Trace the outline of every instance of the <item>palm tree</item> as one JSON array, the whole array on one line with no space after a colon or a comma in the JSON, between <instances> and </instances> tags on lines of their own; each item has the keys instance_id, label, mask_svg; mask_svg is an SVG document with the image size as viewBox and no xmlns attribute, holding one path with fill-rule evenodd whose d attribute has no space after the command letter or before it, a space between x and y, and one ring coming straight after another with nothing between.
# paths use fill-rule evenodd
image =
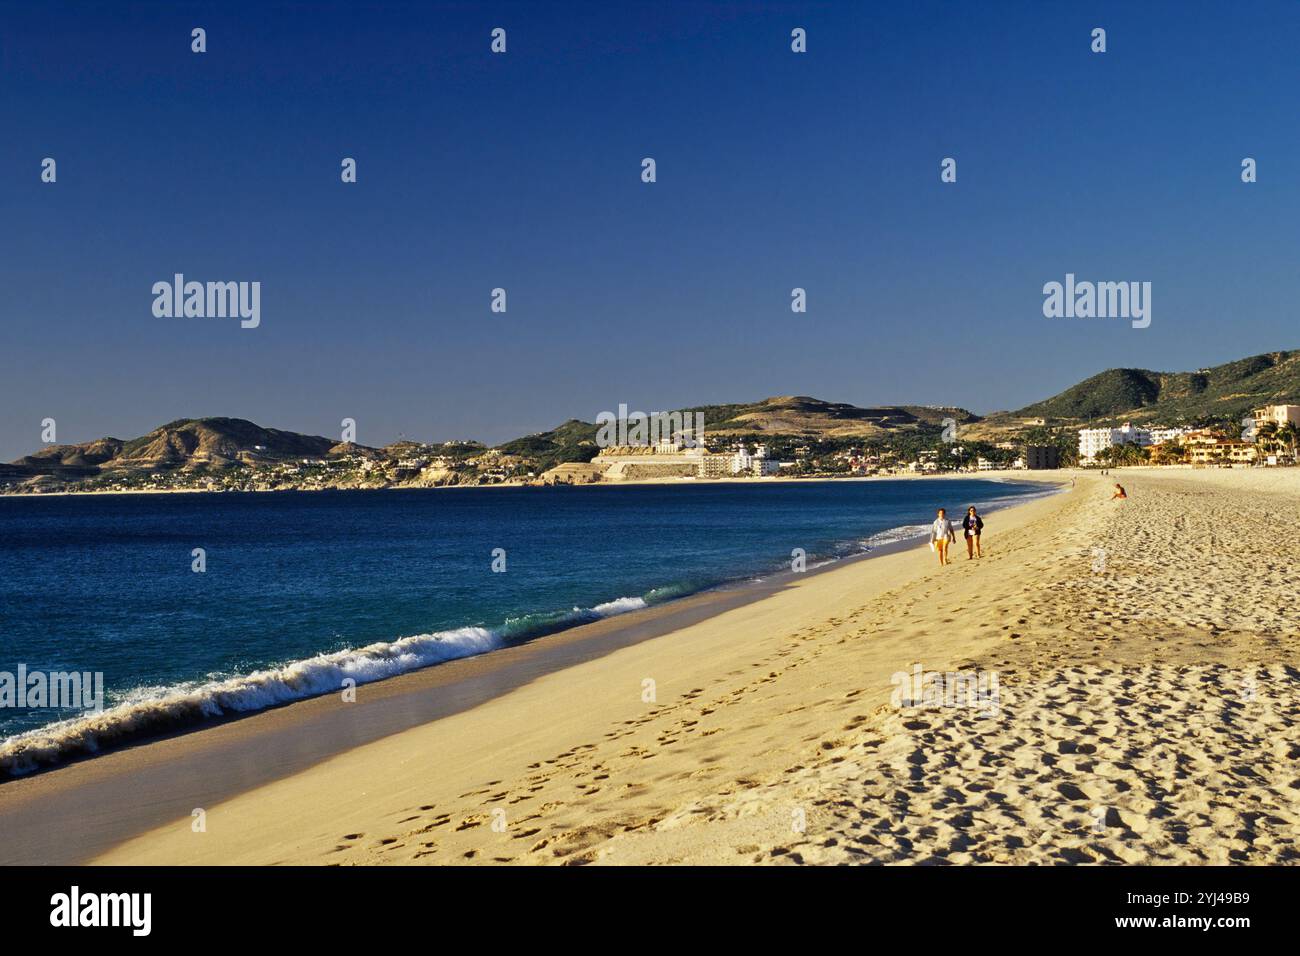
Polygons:
<instances>
[{"instance_id":1,"label":"palm tree","mask_svg":"<svg viewBox=\"0 0 1300 956\"><path fill-rule=\"evenodd\" d=\"M1153 449L1152 459L1156 464L1165 465L1178 464L1182 463L1184 456L1184 448L1176 442L1171 441L1162 443Z\"/></svg>"},{"instance_id":2,"label":"palm tree","mask_svg":"<svg viewBox=\"0 0 1300 956\"><path fill-rule=\"evenodd\" d=\"M1148 454L1147 450L1135 444L1125 444L1121 453L1122 463L1125 465L1137 465L1144 464L1148 458Z\"/></svg>"},{"instance_id":3,"label":"palm tree","mask_svg":"<svg viewBox=\"0 0 1300 956\"><path fill-rule=\"evenodd\" d=\"M1261 450L1267 453L1276 449L1278 444L1277 440L1278 426L1276 422L1267 421L1257 429L1255 439Z\"/></svg>"},{"instance_id":4,"label":"palm tree","mask_svg":"<svg viewBox=\"0 0 1300 956\"><path fill-rule=\"evenodd\" d=\"M1296 459L1297 447L1300 442L1300 430L1294 422L1288 421L1277 429L1276 436L1278 441L1287 448L1292 459Z\"/></svg>"}]
</instances>

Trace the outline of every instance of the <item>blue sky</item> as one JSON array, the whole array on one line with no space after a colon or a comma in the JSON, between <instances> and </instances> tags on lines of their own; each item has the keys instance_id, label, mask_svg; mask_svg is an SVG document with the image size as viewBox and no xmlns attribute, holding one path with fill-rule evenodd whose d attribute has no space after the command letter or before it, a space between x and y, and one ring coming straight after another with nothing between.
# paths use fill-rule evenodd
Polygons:
<instances>
[{"instance_id":1,"label":"blue sky","mask_svg":"<svg viewBox=\"0 0 1300 956\"><path fill-rule=\"evenodd\" d=\"M17 4L0 5L0 253L0 460L39 448L41 419L56 418L61 442L137 435L175 417L231 415L294 430L337 436L342 417L356 418L360 442L476 437L495 442L624 404L648 411L795 393L848 402L955 404L980 412L1026 405L1111 366L1182 370L1300 344L1296 321L1300 123L1295 122L1300 6L1294 3L691 3ZM1041 286L1070 272L1082 279L1151 281L1153 324L1043 318ZM262 282L262 323L153 317L151 286L179 272L198 280ZM340 183L342 157L358 159L358 183ZM957 158L958 183L940 183L940 160ZM807 288L808 313L790 312L790 289ZM508 53L491 55L489 32L507 29ZM208 53L190 53L192 27L207 29ZM508 313L489 311L492 288L507 288ZM1259 182L1241 183L1240 161L1258 159ZM790 52L792 28L808 30L808 53ZM640 182L640 161L655 157L659 182ZM40 161L57 159L58 182L40 183ZM1107 29L1107 53L1089 52L1094 26Z\"/></svg>"}]
</instances>

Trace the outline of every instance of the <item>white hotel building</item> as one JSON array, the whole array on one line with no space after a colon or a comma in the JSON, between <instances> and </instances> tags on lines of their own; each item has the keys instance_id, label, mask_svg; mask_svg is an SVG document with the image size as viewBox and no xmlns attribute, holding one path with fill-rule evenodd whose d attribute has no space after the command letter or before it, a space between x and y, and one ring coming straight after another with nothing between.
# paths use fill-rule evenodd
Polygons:
<instances>
[{"instance_id":1,"label":"white hotel building","mask_svg":"<svg viewBox=\"0 0 1300 956\"><path fill-rule=\"evenodd\" d=\"M1118 428L1096 428L1079 430L1079 457L1081 461L1094 460L1100 452L1115 445L1126 444L1133 444L1139 447L1148 447L1178 440L1188 432L1185 428L1145 428L1134 426L1127 422Z\"/></svg>"}]
</instances>

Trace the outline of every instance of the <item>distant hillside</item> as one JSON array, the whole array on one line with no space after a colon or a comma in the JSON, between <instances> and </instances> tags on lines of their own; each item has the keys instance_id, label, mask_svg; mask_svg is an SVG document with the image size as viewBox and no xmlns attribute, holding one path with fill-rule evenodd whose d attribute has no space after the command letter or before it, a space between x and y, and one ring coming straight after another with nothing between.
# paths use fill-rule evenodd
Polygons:
<instances>
[{"instance_id":1,"label":"distant hillside","mask_svg":"<svg viewBox=\"0 0 1300 956\"><path fill-rule=\"evenodd\" d=\"M119 455L124 444L120 439L104 438L77 445L56 445L48 447L14 462L13 466L39 473L54 473L61 470L81 470L90 472Z\"/></svg>"},{"instance_id":2,"label":"distant hillside","mask_svg":"<svg viewBox=\"0 0 1300 956\"><path fill-rule=\"evenodd\" d=\"M1192 372L1161 372L1130 368L1109 370L1094 376L1053 397L1008 414L1012 417L1042 417L1080 421L1103 421L1125 419L1137 421L1184 422L1217 419L1238 419L1263 404L1300 403L1300 350L1266 353Z\"/></svg>"},{"instance_id":3,"label":"distant hillside","mask_svg":"<svg viewBox=\"0 0 1300 956\"><path fill-rule=\"evenodd\" d=\"M555 429L515 439L497 447L501 453L529 459L536 462L539 473L550 469L560 464L589 461L597 452L596 438L598 429L597 425L572 418Z\"/></svg>"},{"instance_id":4,"label":"distant hillside","mask_svg":"<svg viewBox=\"0 0 1300 956\"><path fill-rule=\"evenodd\" d=\"M811 439L826 438L878 437L887 432L902 428L915 428L925 425L940 427L945 418L954 418L960 425L978 421L978 417L965 409L933 406L882 406L865 408L843 403L833 403L804 396L778 396L747 405L704 406L686 410L691 412L704 411L707 433L720 435L749 434L785 435Z\"/></svg>"},{"instance_id":5,"label":"distant hillside","mask_svg":"<svg viewBox=\"0 0 1300 956\"><path fill-rule=\"evenodd\" d=\"M227 418L181 419L159 427L145 436L126 443L118 456L120 461L144 464L182 464L197 461L232 461L247 453L267 458L322 457L328 455L337 442L325 438L261 427L247 420Z\"/></svg>"},{"instance_id":6,"label":"distant hillside","mask_svg":"<svg viewBox=\"0 0 1300 956\"><path fill-rule=\"evenodd\" d=\"M51 446L13 462L13 469L31 475L48 475L68 479L115 470L147 470L203 467L213 469L228 467L245 460L286 460L305 457L322 458L347 447L325 438L260 427L246 420L229 418L179 419L155 429L146 435L129 441L113 438L104 438L81 444Z\"/></svg>"},{"instance_id":7,"label":"distant hillside","mask_svg":"<svg viewBox=\"0 0 1300 956\"><path fill-rule=\"evenodd\" d=\"M178 419L130 441L108 437L85 443L47 447L0 468L0 483L24 489L54 490L69 483L81 488L119 486L125 479L133 488L145 481L148 488L198 485L200 477L226 476L223 487L292 485L304 473L301 463L352 461L346 473L330 472L330 482L376 483L410 481L463 481L507 471L540 474L560 464L589 461L597 452L597 424L572 419L549 431L514 439L497 447L490 456L477 442L459 442L437 447L404 440L380 449L335 442L327 438L263 427L241 418ZM750 403L670 410L704 414L706 435L723 438L742 436L781 437L799 440L870 438L900 431L914 433L926 426L937 428L947 416L963 424L979 420L966 410L912 406L859 407L800 396L786 396ZM230 480L229 474L251 471L248 479ZM442 462L429 474L415 474L436 461ZM358 468L361 460L375 462L377 467Z\"/></svg>"},{"instance_id":8,"label":"distant hillside","mask_svg":"<svg viewBox=\"0 0 1300 956\"><path fill-rule=\"evenodd\" d=\"M922 406L885 406L865 408L802 396L779 396L752 403L700 406L659 411L683 412L693 417L697 412L704 413L706 438L734 438L742 436L785 437L809 441L821 439L876 438L898 431L915 431L924 426L941 427L944 419L952 417L961 425L978 421L978 417L963 409ZM513 440L498 447L501 452L536 460L543 471L564 463L589 461L599 450L596 444L598 425L571 419L555 429Z\"/></svg>"}]
</instances>

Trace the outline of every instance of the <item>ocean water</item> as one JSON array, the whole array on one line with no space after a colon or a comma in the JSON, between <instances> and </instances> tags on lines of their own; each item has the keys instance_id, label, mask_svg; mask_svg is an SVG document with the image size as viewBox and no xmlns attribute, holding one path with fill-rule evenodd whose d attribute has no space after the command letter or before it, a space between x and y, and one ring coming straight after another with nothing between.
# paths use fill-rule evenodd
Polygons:
<instances>
[{"instance_id":1,"label":"ocean water","mask_svg":"<svg viewBox=\"0 0 1300 956\"><path fill-rule=\"evenodd\" d=\"M939 505L958 518L972 502L983 511L1046 492L1042 484L957 478L943 481L820 482L564 488L508 488L22 498L0 497L0 672L103 672L106 711L94 717L63 709L0 707L0 771L17 772L138 733L338 690L347 676L360 683L543 636L561 628L789 568L793 548L805 549L810 567L924 532ZM206 572L192 571L194 548L206 552ZM494 549L504 549L505 572L493 572ZM997 535L996 515L985 531Z\"/></svg>"}]
</instances>

